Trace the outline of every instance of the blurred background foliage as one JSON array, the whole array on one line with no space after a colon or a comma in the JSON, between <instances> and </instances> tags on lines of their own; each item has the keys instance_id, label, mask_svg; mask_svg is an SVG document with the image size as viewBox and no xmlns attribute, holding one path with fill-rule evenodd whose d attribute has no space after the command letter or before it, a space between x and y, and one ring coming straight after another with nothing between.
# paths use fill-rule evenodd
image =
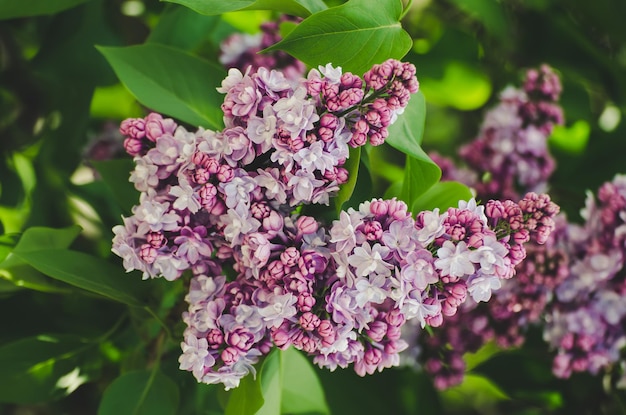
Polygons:
<instances>
[{"instance_id":1,"label":"blurred background foliage","mask_svg":"<svg viewBox=\"0 0 626 415\"><path fill-rule=\"evenodd\" d=\"M98 160L114 157L116 129L122 119L141 115L144 110L121 84L94 45L119 46L150 42L171 45L216 62L220 41L235 31L255 32L261 22L273 17L270 12L241 12L205 17L182 7L153 0L56 0L56 7L32 17L27 6L13 7L5 0L0 2L0 261L6 259L23 231L36 226L63 228L77 224L84 228L71 247L119 264L110 254L111 228L120 222L120 214L128 213L136 195L126 182L131 166L127 159L115 164L98 164ZM566 126L557 128L549 143L558 164L549 192L573 221L577 219L587 189L593 189L619 172L626 173L626 124L622 119L626 104L626 2L611 0L592 2L581 0L415 0L402 24L415 41L406 59L415 64L428 108L423 148L454 156L459 145L475 137L485 108L496 102L498 90L518 82L524 69L546 63L559 70L565 90L561 102L566 114ZM0 366L11 363L11 351L4 346L20 339L30 339L19 347L52 350L50 358L39 363L37 371L60 370L64 360L79 359L85 371L67 388L33 384L30 393L16 398L0 392L0 414L94 414L105 389L120 373L148 367L161 354L160 318L181 314L176 308L184 290L181 282L169 285L153 280L147 300L151 307L131 309L95 296L73 294L79 290L46 278L25 264L14 261L0 268ZM601 378L579 375L567 381L553 379L540 333L534 333L522 350L502 352L490 348L468 358L470 374L462 385L442 393L436 391L425 374L404 368L360 378L350 371L330 373L318 370L332 413L457 414L570 414L626 413L626 396L606 393ZM225 398L219 388L196 384L192 376L177 370L177 348L161 356L161 370L177 383L181 392L179 413L219 414ZM387 187L402 177L403 159L391 147L369 156L373 164L379 155L386 169L372 169L373 195L380 197ZM74 333L73 347L53 353L54 340L40 336L47 333ZM119 178L119 188L111 189L99 177ZM161 322L181 334L174 320ZM0 388L12 388L3 377ZM342 1L326 1L330 7Z\"/></svg>"}]
</instances>

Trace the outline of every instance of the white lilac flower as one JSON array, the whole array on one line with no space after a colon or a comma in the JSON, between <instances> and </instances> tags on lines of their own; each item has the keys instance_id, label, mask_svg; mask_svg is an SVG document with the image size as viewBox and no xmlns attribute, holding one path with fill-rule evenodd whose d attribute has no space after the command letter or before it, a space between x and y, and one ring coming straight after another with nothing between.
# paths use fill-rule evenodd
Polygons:
<instances>
[{"instance_id":1,"label":"white lilac flower","mask_svg":"<svg viewBox=\"0 0 626 415\"><path fill-rule=\"evenodd\" d=\"M487 302L491 298L492 290L498 290L501 286L501 280L498 276L492 275L487 275L478 273L468 279L468 286L467 291L475 302Z\"/></svg>"},{"instance_id":2,"label":"white lilac flower","mask_svg":"<svg viewBox=\"0 0 626 415\"><path fill-rule=\"evenodd\" d=\"M134 157L135 168L131 174L129 180L130 182L134 183L136 189L141 192L146 192L149 188L153 188L158 185L159 179L157 175L158 167L154 164L152 162L148 156Z\"/></svg>"},{"instance_id":3,"label":"white lilac flower","mask_svg":"<svg viewBox=\"0 0 626 415\"><path fill-rule=\"evenodd\" d=\"M297 297L290 293L287 293L282 295L273 295L270 302L266 307L259 309L259 314L262 316L268 327L279 327L285 319L289 319L296 315L297 311L294 305L297 301Z\"/></svg>"},{"instance_id":4,"label":"white lilac flower","mask_svg":"<svg viewBox=\"0 0 626 415\"><path fill-rule=\"evenodd\" d=\"M176 213L171 211L169 202L162 203L150 198L150 193L142 193L140 200L140 205L134 207L132 211L139 223L138 232L145 234L149 231L157 232L162 231L172 231L178 229L178 221L180 218Z\"/></svg>"},{"instance_id":5,"label":"white lilac flower","mask_svg":"<svg viewBox=\"0 0 626 415\"><path fill-rule=\"evenodd\" d=\"M413 290L404 301L401 311L406 317L408 319L416 319L423 329L426 325L427 318L436 316L441 314L441 302L436 302L433 304L424 304L423 294L421 291Z\"/></svg>"},{"instance_id":6,"label":"white lilac flower","mask_svg":"<svg viewBox=\"0 0 626 415\"><path fill-rule=\"evenodd\" d=\"M486 274L495 274L497 270L497 267L504 267L504 257L507 255L508 251L505 246L500 243L494 236L485 236L483 239L483 245L474 250L470 251L469 256L470 261L480 265L481 273Z\"/></svg>"},{"instance_id":7,"label":"white lilac flower","mask_svg":"<svg viewBox=\"0 0 626 415\"><path fill-rule=\"evenodd\" d=\"M416 247L415 240L411 237L419 233L414 231L414 222L412 218L408 218L401 221L397 220L391 223L388 229L384 231L381 240L389 248L396 251L403 257L413 251Z\"/></svg>"},{"instance_id":8,"label":"white lilac flower","mask_svg":"<svg viewBox=\"0 0 626 415\"><path fill-rule=\"evenodd\" d=\"M458 208L462 210L467 210L473 213L478 216L481 221L486 224L489 223L485 214L485 206L477 204L475 198L471 198L469 201L461 200L458 203Z\"/></svg>"},{"instance_id":9,"label":"white lilac flower","mask_svg":"<svg viewBox=\"0 0 626 415\"><path fill-rule=\"evenodd\" d=\"M368 278L357 278L354 286L356 291L355 299L358 307L364 307L367 303L380 304L386 300L388 294L387 290L383 288L387 280L381 275L375 275Z\"/></svg>"},{"instance_id":10,"label":"white lilac flower","mask_svg":"<svg viewBox=\"0 0 626 415\"><path fill-rule=\"evenodd\" d=\"M224 276L211 277L204 275L199 275L191 279L188 293L185 297L185 301L192 305L198 304L203 301L212 300L215 295L221 292L226 281Z\"/></svg>"},{"instance_id":11,"label":"white lilac flower","mask_svg":"<svg viewBox=\"0 0 626 415\"><path fill-rule=\"evenodd\" d=\"M247 210L238 206L234 209L228 209L227 214L220 220L227 225L226 226L223 231L225 239L233 245L240 244L243 235L257 231L261 225L259 221L250 216L250 212Z\"/></svg>"},{"instance_id":12,"label":"white lilac flower","mask_svg":"<svg viewBox=\"0 0 626 415\"><path fill-rule=\"evenodd\" d=\"M333 84L339 84L342 74L342 67L340 66L334 67L330 62L324 66L318 66L319 72L324 76L326 80Z\"/></svg>"},{"instance_id":13,"label":"white lilac flower","mask_svg":"<svg viewBox=\"0 0 626 415\"><path fill-rule=\"evenodd\" d=\"M321 172L330 171L338 164L338 160L334 158L329 154L324 151L323 141L317 141L307 147L305 147L300 150L293 156L295 161L300 165L303 170L310 172L317 170Z\"/></svg>"},{"instance_id":14,"label":"white lilac flower","mask_svg":"<svg viewBox=\"0 0 626 415\"><path fill-rule=\"evenodd\" d=\"M258 169L257 171L258 175L254 179L257 186L265 189L265 195L268 200L273 200L281 204L286 203L287 199L285 185L279 178L280 173L277 168L272 168L270 169Z\"/></svg>"},{"instance_id":15,"label":"white lilac flower","mask_svg":"<svg viewBox=\"0 0 626 415\"><path fill-rule=\"evenodd\" d=\"M293 197L292 205L303 202L305 203L311 201L314 189L324 184L324 181L316 179L313 173L307 172L299 169L294 175L291 175L287 184L292 189Z\"/></svg>"},{"instance_id":16,"label":"white lilac flower","mask_svg":"<svg viewBox=\"0 0 626 415\"><path fill-rule=\"evenodd\" d=\"M474 266L468 257L470 252L465 242L461 240L456 246L450 241L445 241L442 247L437 250L437 255L438 259L434 262L436 267L441 270L441 275L445 276L449 275L455 277L463 277L471 275L475 272Z\"/></svg>"},{"instance_id":17,"label":"white lilac flower","mask_svg":"<svg viewBox=\"0 0 626 415\"><path fill-rule=\"evenodd\" d=\"M209 353L207 339L205 338L198 338L192 334L186 334L184 338L184 342L181 343L183 354L179 357L180 369L191 371L198 381L201 381L206 368L210 368L215 364L215 360L211 354Z\"/></svg>"},{"instance_id":18,"label":"white lilac flower","mask_svg":"<svg viewBox=\"0 0 626 415\"><path fill-rule=\"evenodd\" d=\"M330 242L336 244L336 252L350 252L354 247L356 243L355 234L355 228L348 213L344 211L341 211L339 220L335 220L330 230L330 235L331 237Z\"/></svg>"},{"instance_id":19,"label":"white lilac flower","mask_svg":"<svg viewBox=\"0 0 626 415\"><path fill-rule=\"evenodd\" d=\"M388 248L377 243L372 248L367 242L361 246L356 247L353 254L349 256L348 261L351 266L355 267L355 274L362 277L367 276L373 273L385 276L390 275L390 270L393 266L383 260L389 252Z\"/></svg>"},{"instance_id":20,"label":"white lilac flower","mask_svg":"<svg viewBox=\"0 0 626 415\"><path fill-rule=\"evenodd\" d=\"M424 246L428 245L436 238L442 235L445 231L443 224L444 219L446 218L446 214L442 215L438 214L440 209L436 208L432 211L424 211L420 216L422 222L422 226L416 233L418 241Z\"/></svg>"},{"instance_id":21,"label":"white lilac flower","mask_svg":"<svg viewBox=\"0 0 626 415\"><path fill-rule=\"evenodd\" d=\"M199 142L197 146L199 151L211 157L222 157L225 153L226 148L226 144L222 137L221 133L216 132L211 130L204 130L201 135L201 138L198 139Z\"/></svg>"},{"instance_id":22,"label":"white lilac flower","mask_svg":"<svg viewBox=\"0 0 626 415\"><path fill-rule=\"evenodd\" d=\"M277 120L273 108L268 105L263 109L263 118L253 116L248 119L246 131L250 140L261 147L260 152L263 153L271 149L272 143L272 139L276 132L276 126Z\"/></svg>"},{"instance_id":23,"label":"white lilac flower","mask_svg":"<svg viewBox=\"0 0 626 415\"><path fill-rule=\"evenodd\" d=\"M306 100L307 90L303 87L298 87L290 97L282 98L275 103L273 107L277 117L282 123L282 127L286 130L290 132L292 137L298 137L305 131L313 129L314 125L319 119L315 106L312 101Z\"/></svg>"},{"instance_id":24,"label":"white lilac flower","mask_svg":"<svg viewBox=\"0 0 626 415\"><path fill-rule=\"evenodd\" d=\"M176 257L172 255L159 255L156 259L152 265L155 275L159 275L163 276L167 281L172 281L180 277L183 271L189 268L189 262L184 259Z\"/></svg>"},{"instance_id":25,"label":"white lilac flower","mask_svg":"<svg viewBox=\"0 0 626 415\"><path fill-rule=\"evenodd\" d=\"M179 177L179 185L171 187L169 193L172 196L176 198L173 204L173 208L180 210L188 209L191 213L195 213L199 211L201 207L197 192L195 190L184 177Z\"/></svg>"},{"instance_id":26,"label":"white lilac flower","mask_svg":"<svg viewBox=\"0 0 626 415\"><path fill-rule=\"evenodd\" d=\"M248 209L250 205L251 193L257 187L254 179L246 174L240 177L235 177L229 182L220 184L221 189L222 188L225 195L225 200L226 206L232 209Z\"/></svg>"}]
</instances>

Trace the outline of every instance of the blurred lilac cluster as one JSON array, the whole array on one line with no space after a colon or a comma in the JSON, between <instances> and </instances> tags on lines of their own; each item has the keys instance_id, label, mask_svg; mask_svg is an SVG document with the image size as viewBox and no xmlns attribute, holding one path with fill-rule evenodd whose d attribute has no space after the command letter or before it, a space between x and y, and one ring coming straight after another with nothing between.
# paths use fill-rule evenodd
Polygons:
<instances>
[{"instance_id":1,"label":"blurred lilac cluster","mask_svg":"<svg viewBox=\"0 0 626 415\"><path fill-rule=\"evenodd\" d=\"M351 147L382 144L390 126L418 87L413 65L390 60L373 67L361 78L328 65L295 82L287 79L281 72L262 68L252 73L231 69L219 90L226 95L222 106L226 128L218 132L201 129L193 133L153 112L143 119L126 119L119 130L126 136L125 147L137 163L130 179L141 193L140 204L133 208L133 215L114 229L113 252L123 258L126 270L141 270L145 278L162 276L172 281L190 269L192 276L186 300L190 306L183 316L186 327L180 360L181 369L192 371L199 382L224 384L226 388L236 387L243 376L254 371L254 364L274 347L285 348L291 346L310 354L318 365L332 369L352 364L359 376L399 364L399 354L407 345L400 337L403 324L412 318L422 325L438 326L462 305L468 294L476 301L487 301L503 279L510 278L526 254L523 245L530 240L544 241L552 230L557 207L547 196L530 193L518 203L491 201L482 207L471 200L440 214L438 210L422 212L414 220L403 201L375 199L342 213L330 226L300 212L303 204L327 204L349 174L343 167Z\"/></svg>"},{"instance_id":2,"label":"blurred lilac cluster","mask_svg":"<svg viewBox=\"0 0 626 415\"><path fill-rule=\"evenodd\" d=\"M496 106L487 112L477 137L459 150L459 156L467 165L468 169L457 170L452 163L437 155L433 159L442 165L444 172L443 179L460 181L476 189L481 198L516 198L528 191L542 192L546 190L547 182L555 167L555 162L548 150L547 140L555 125L563 123L563 112L558 103L562 88L558 75L547 65L527 71L522 89L508 87L500 93L500 101Z\"/></svg>"},{"instance_id":3,"label":"blurred lilac cluster","mask_svg":"<svg viewBox=\"0 0 626 415\"><path fill-rule=\"evenodd\" d=\"M264 53L259 52L279 42L282 38L280 34L280 24L285 23L298 24L302 18L282 14L277 21L264 22L260 27L261 31L255 35L236 33L230 36L223 41L220 46L221 52L218 60L227 68L235 68L244 72L249 69L254 72L261 68L272 68L281 71L289 79L297 79L303 76L306 70L305 64L283 51L278 50Z\"/></svg>"},{"instance_id":4,"label":"blurred lilac cluster","mask_svg":"<svg viewBox=\"0 0 626 415\"><path fill-rule=\"evenodd\" d=\"M435 385L441 390L462 382L465 370L463 353L476 351L491 340L501 347L522 346L529 326L543 324L544 338L556 352L552 371L557 377L567 378L574 372L588 372L596 374L621 360L620 351L626 344L625 260L626 220L626 176L617 175L613 180L602 185L596 199L589 192L586 206L582 213L585 224L569 224L563 214L555 217L555 230L543 245L527 244L527 259L516 268L516 278L504 281L501 288L487 304L465 306L432 336L421 335L413 353L419 362L434 378ZM507 165L513 163L511 150L526 146L525 136L514 129L494 133L495 118L504 120L505 109L515 102L507 98L514 89L509 88L501 95L506 98L495 110L489 111L481 131L489 132L461 149L461 155L471 167L467 171L456 168L451 160L436 155L434 159L441 164L446 178L452 180L489 175L493 181L485 183L473 182L478 198L487 198L494 194L509 195L547 185L552 168L545 170L533 180L526 180L525 170L514 166L503 171L496 160L506 160ZM546 140L553 124L563 118L555 102L560 92L560 84L554 73L545 65L540 69L527 72L523 93L531 100L513 110L509 108L509 119L516 122L500 124L524 126L522 119L542 134L536 137L535 148L542 151L526 153L523 166L550 166L554 164L547 151ZM486 147L491 150L481 165L473 161L471 153ZM495 146L496 141L487 137L505 137L511 144ZM415 344L415 338L406 338Z\"/></svg>"},{"instance_id":5,"label":"blurred lilac cluster","mask_svg":"<svg viewBox=\"0 0 626 415\"><path fill-rule=\"evenodd\" d=\"M626 275L625 271L626 251L626 175L616 175L612 181L604 183L599 189L596 198L589 192L585 207L581 213L586 222L582 225L569 225L565 247L569 255L569 275L556 289L556 296L549 309L543 338L558 351L552 369L556 376L566 378L574 372L589 372L594 374L620 360L620 350L626 346Z\"/></svg>"}]
</instances>

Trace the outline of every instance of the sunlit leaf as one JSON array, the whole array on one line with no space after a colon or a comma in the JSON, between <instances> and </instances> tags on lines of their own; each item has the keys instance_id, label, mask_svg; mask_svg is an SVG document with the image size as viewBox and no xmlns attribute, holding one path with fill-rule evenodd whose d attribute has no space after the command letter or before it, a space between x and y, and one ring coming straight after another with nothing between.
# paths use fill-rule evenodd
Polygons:
<instances>
[{"instance_id":1,"label":"sunlit leaf","mask_svg":"<svg viewBox=\"0 0 626 415\"><path fill-rule=\"evenodd\" d=\"M406 160L405 171L401 194L401 199L407 203L410 208L418 198L431 187L438 182L441 176L441 170L428 156L420 147L417 147L414 155L419 157L411 156L407 156Z\"/></svg>"},{"instance_id":2,"label":"sunlit leaf","mask_svg":"<svg viewBox=\"0 0 626 415\"><path fill-rule=\"evenodd\" d=\"M462 110L470 110L479 108L485 105L491 94L492 88L489 78L478 68L463 62L458 62L454 61L447 64L444 69L443 77L439 79L435 79L424 76L420 78L420 87L428 102L443 106L450 106Z\"/></svg>"},{"instance_id":3,"label":"sunlit leaf","mask_svg":"<svg viewBox=\"0 0 626 415\"><path fill-rule=\"evenodd\" d=\"M442 211L450 207L458 207L458 203L461 199L466 201L472 198L473 196L469 188L465 185L458 182L450 181L439 182L434 185L414 201L411 207L414 214L418 213L425 210L433 210L434 208L438 208Z\"/></svg>"},{"instance_id":4,"label":"sunlit leaf","mask_svg":"<svg viewBox=\"0 0 626 415\"><path fill-rule=\"evenodd\" d=\"M179 402L179 390L177 386L170 378L158 371L135 371L124 374L113 381L104 392L98 411L98 415L117 415L121 414L138 415L173 415L177 413Z\"/></svg>"},{"instance_id":5,"label":"sunlit leaf","mask_svg":"<svg viewBox=\"0 0 626 415\"><path fill-rule=\"evenodd\" d=\"M569 127L560 125L556 125L549 139L549 144L557 149L573 154L582 154L587 147L591 129L589 123L583 120L578 120Z\"/></svg>"},{"instance_id":6,"label":"sunlit leaf","mask_svg":"<svg viewBox=\"0 0 626 415\"><path fill-rule=\"evenodd\" d=\"M261 383L258 379L254 379L252 375L249 375L240 380L240 385L231 392L225 411L225 415L251 415L256 413L264 404L264 399L261 387Z\"/></svg>"},{"instance_id":7,"label":"sunlit leaf","mask_svg":"<svg viewBox=\"0 0 626 415\"><path fill-rule=\"evenodd\" d=\"M426 115L426 108L424 95L420 92L417 93L412 95L407 106L402 114L398 118L395 123L388 128L389 134L385 142L406 154L418 158L422 156L418 149L422 142Z\"/></svg>"},{"instance_id":8,"label":"sunlit leaf","mask_svg":"<svg viewBox=\"0 0 626 415\"><path fill-rule=\"evenodd\" d=\"M20 17L24 17L53 14L76 6L90 0L24 0L14 1L8 0L0 2L0 20Z\"/></svg>"},{"instance_id":9,"label":"sunlit leaf","mask_svg":"<svg viewBox=\"0 0 626 415\"><path fill-rule=\"evenodd\" d=\"M87 376L81 372L80 366L82 359L82 355L91 344L74 336L64 335L42 335L23 339L1 346L0 353L0 402L25 403L43 402L62 397L70 393L87 380Z\"/></svg>"},{"instance_id":10,"label":"sunlit leaf","mask_svg":"<svg viewBox=\"0 0 626 415\"><path fill-rule=\"evenodd\" d=\"M190 8L199 13L207 15L215 15L240 10L272 10L297 16L305 17L325 9L326 5L320 0L231 0L227 1L219 0L164 0L171 2L180 4Z\"/></svg>"},{"instance_id":11,"label":"sunlit leaf","mask_svg":"<svg viewBox=\"0 0 626 415\"><path fill-rule=\"evenodd\" d=\"M44 292L59 293L67 293L68 290L55 284L21 258L18 254L50 249L63 249L69 247L81 231L80 226L70 226L69 228L57 229L42 227L32 227L27 229L20 238L12 252L8 254L4 261L0 263L0 278L4 278L16 286Z\"/></svg>"},{"instance_id":12,"label":"sunlit leaf","mask_svg":"<svg viewBox=\"0 0 626 415\"><path fill-rule=\"evenodd\" d=\"M316 13L303 21L282 40L266 50L283 50L313 67L329 63L359 75L370 69L372 65L390 58L400 59L409 51L412 45L411 37L402 28L399 21L403 8L402 2L398 0L380 2L379 0L351 0L345 4Z\"/></svg>"},{"instance_id":13,"label":"sunlit leaf","mask_svg":"<svg viewBox=\"0 0 626 415\"><path fill-rule=\"evenodd\" d=\"M299 351L293 348L289 348L281 353L282 361L282 388L281 413L298 414L308 414L313 413L328 414L329 410L321 383L311 364L305 356Z\"/></svg>"},{"instance_id":14,"label":"sunlit leaf","mask_svg":"<svg viewBox=\"0 0 626 415\"><path fill-rule=\"evenodd\" d=\"M224 97L216 91L226 74L222 68L183 51L168 46L147 43L147 44L118 48L114 47L98 47L99 51L104 55L121 81L140 102L152 110L168 115L195 126L219 129L223 126L223 113L220 107Z\"/></svg>"},{"instance_id":15,"label":"sunlit leaf","mask_svg":"<svg viewBox=\"0 0 626 415\"><path fill-rule=\"evenodd\" d=\"M50 249L30 252L20 252L17 256L42 273L58 280L77 287L129 305L142 306L143 302L134 294L139 291L139 283L134 275L126 275L117 267L99 258L84 253L62 249Z\"/></svg>"}]
</instances>

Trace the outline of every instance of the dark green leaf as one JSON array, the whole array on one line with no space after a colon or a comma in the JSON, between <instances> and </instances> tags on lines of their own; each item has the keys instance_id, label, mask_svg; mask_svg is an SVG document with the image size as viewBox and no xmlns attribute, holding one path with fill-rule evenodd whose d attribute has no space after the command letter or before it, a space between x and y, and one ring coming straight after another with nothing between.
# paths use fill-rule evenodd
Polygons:
<instances>
[{"instance_id":1,"label":"dark green leaf","mask_svg":"<svg viewBox=\"0 0 626 415\"><path fill-rule=\"evenodd\" d=\"M334 200L337 211L338 215L341 211L345 202L349 200L355 188L357 181L359 171L361 148L352 148L351 146L349 157L343 167L348 170L349 175L348 182L340 186L340 190Z\"/></svg>"},{"instance_id":2,"label":"dark green leaf","mask_svg":"<svg viewBox=\"0 0 626 415\"><path fill-rule=\"evenodd\" d=\"M408 104L403 114L399 116L395 123L389 127L389 135L385 141L387 143L398 150L408 155L418 158L422 155L417 149L421 146L424 129L426 113L426 108L424 95L419 91L412 95Z\"/></svg>"},{"instance_id":3,"label":"dark green leaf","mask_svg":"<svg viewBox=\"0 0 626 415\"><path fill-rule=\"evenodd\" d=\"M299 351L293 348L289 348L281 353L282 361L282 388L281 413L296 414L307 414L312 413L329 414L329 409L327 405L323 389L319 379L308 359Z\"/></svg>"},{"instance_id":4,"label":"dark green leaf","mask_svg":"<svg viewBox=\"0 0 626 415\"><path fill-rule=\"evenodd\" d=\"M0 352L0 402L27 403L43 402L67 395L87 379L86 375L80 372L81 355L91 345L74 336L62 335L42 335L23 339L1 346Z\"/></svg>"},{"instance_id":5,"label":"dark green leaf","mask_svg":"<svg viewBox=\"0 0 626 415\"><path fill-rule=\"evenodd\" d=\"M17 1L8 0L0 2L0 20L21 17L25 17L41 15L47 15L56 13L66 9L74 7L89 0L23 0Z\"/></svg>"},{"instance_id":6,"label":"dark green leaf","mask_svg":"<svg viewBox=\"0 0 626 415\"><path fill-rule=\"evenodd\" d=\"M207 15L218 15L223 13L241 10L272 10L297 16L305 17L322 10L326 9L326 5L320 0L231 0L227 1L219 0L164 0L186 6L199 13Z\"/></svg>"},{"instance_id":7,"label":"dark green leaf","mask_svg":"<svg viewBox=\"0 0 626 415\"><path fill-rule=\"evenodd\" d=\"M135 167L134 162L130 159L116 159L104 161L93 161L91 163L98 172L108 188L109 188L114 198L119 205L123 209L128 213L133 205L137 204L139 197L139 193L134 186L129 180L130 173Z\"/></svg>"},{"instance_id":8,"label":"dark green leaf","mask_svg":"<svg viewBox=\"0 0 626 415\"><path fill-rule=\"evenodd\" d=\"M121 414L136 415L171 415L177 413L179 402L179 391L177 385L168 377L158 371L135 371L124 374L111 383L105 391L98 410L98 415L117 415Z\"/></svg>"},{"instance_id":9,"label":"dark green leaf","mask_svg":"<svg viewBox=\"0 0 626 415\"><path fill-rule=\"evenodd\" d=\"M223 126L223 113L220 107L224 97L216 91L226 73L221 67L182 51L168 46L147 43L147 44L120 48L104 47L97 48L105 56L122 82L140 102L151 109L168 115L195 126L219 129Z\"/></svg>"},{"instance_id":10,"label":"dark green leaf","mask_svg":"<svg viewBox=\"0 0 626 415\"><path fill-rule=\"evenodd\" d=\"M142 302L135 294L138 290L140 284L134 275L124 275L118 267L99 258L79 252L61 249L50 249L30 252L20 252L17 256L42 273L56 279L80 288L129 305L142 306Z\"/></svg>"},{"instance_id":11,"label":"dark green leaf","mask_svg":"<svg viewBox=\"0 0 626 415\"><path fill-rule=\"evenodd\" d=\"M441 170L428 156L420 147L417 147L415 153L420 157L407 156L406 160L405 173L401 195L401 199L405 201L410 208L413 205L414 201L436 183L438 182L441 176Z\"/></svg>"},{"instance_id":12,"label":"dark green leaf","mask_svg":"<svg viewBox=\"0 0 626 415\"><path fill-rule=\"evenodd\" d=\"M469 188L465 185L458 182L450 181L439 182L434 185L414 201L411 207L413 213L416 214L425 210L432 210L437 207L442 211L450 207L458 207L458 203L461 199L466 201L472 198L473 196Z\"/></svg>"},{"instance_id":13,"label":"dark green leaf","mask_svg":"<svg viewBox=\"0 0 626 415\"><path fill-rule=\"evenodd\" d=\"M207 40L210 34L216 27L220 19L218 16L208 16L199 14L188 8L171 5L160 16L157 24L150 33L147 42L167 45L185 50L191 50L200 44L203 40Z\"/></svg>"},{"instance_id":14,"label":"dark green leaf","mask_svg":"<svg viewBox=\"0 0 626 415\"><path fill-rule=\"evenodd\" d=\"M266 50L281 49L313 67L329 63L360 75L370 69L372 65L390 58L400 59L409 51L412 45L411 37L401 27L399 20L403 8L400 0L383 1L375 0L351 0L346 4L316 13L303 21L284 39Z\"/></svg>"}]
</instances>

